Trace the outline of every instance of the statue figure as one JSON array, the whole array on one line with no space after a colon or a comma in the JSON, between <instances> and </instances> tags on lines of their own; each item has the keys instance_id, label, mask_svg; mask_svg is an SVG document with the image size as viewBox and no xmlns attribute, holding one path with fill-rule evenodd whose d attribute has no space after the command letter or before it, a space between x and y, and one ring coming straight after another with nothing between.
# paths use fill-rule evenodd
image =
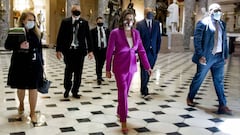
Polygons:
<instances>
[{"instance_id":1,"label":"statue figure","mask_svg":"<svg viewBox=\"0 0 240 135\"><path fill-rule=\"evenodd\" d=\"M38 14L37 15L38 26L40 30L41 34L41 38L43 38L44 29L44 25L45 19L44 15L41 10L40 10Z\"/></svg>"},{"instance_id":2,"label":"statue figure","mask_svg":"<svg viewBox=\"0 0 240 135\"><path fill-rule=\"evenodd\" d=\"M120 5L121 5L118 0L109 0L108 5L108 7L110 10L108 21L110 31L111 30L117 27L118 27L118 22L120 17L121 11L122 10Z\"/></svg>"},{"instance_id":3,"label":"statue figure","mask_svg":"<svg viewBox=\"0 0 240 135\"><path fill-rule=\"evenodd\" d=\"M130 1L130 3L129 3L127 8L133 11L135 16L136 16L136 13L134 7L134 3L131 2L131 0Z\"/></svg>"},{"instance_id":4,"label":"statue figure","mask_svg":"<svg viewBox=\"0 0 240 135\"><path fill-rule=\"evenodd\" d=\"M168 19L169 23L168 25L171 27L171 32L177 32L177 28L179 24L179 7L176 3L176 0L173 0L173 3L169 5L168 9L167 9L169 13Z\"/></svg>"},{"instance_id":5,"label":"statue figure","mask_svg":"<svg viewBox=\"0 0 240 135\"><path fill-rule=\"evenodd\" d=\"M167 8L168 8L167 3L165 0L158 0L156 4L156 14L155 19L160 21L162 25L162 35L166 35L167 33L166 31L167 27L166 23L167 15L167 11L168 13Z\"/></svg>"}]
</instances>

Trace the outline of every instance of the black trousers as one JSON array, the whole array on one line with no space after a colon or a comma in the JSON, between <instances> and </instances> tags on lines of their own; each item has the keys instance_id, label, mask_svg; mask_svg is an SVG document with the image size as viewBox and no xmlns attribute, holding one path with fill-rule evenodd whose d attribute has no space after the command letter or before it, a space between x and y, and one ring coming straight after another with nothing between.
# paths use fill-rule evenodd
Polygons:
<instances>
[{"instance_id":1,"label":"black trousers","mask_svg":"<svg viewBox=\"0 0 240 135\"><path fill-rule=\"evenodd\" d=\"M94 51L94 56L96 64L96 71L97 79L101 79L102 77L102 70L105 62L106 56L106 48L99 48L95 50Z\"/></svg>"},{"instance_id":2,"label":"black trousers","mask_svg":"<svg viewBox=\"0 0 240 135\"><path fill-rule=\"evenodd\" d=\"M82 73L84 61L85 55L84 50L76 49L71 49L65 53L64 54L65 69L64 78L64 87L66 91L70 91L70 89L73 94L77 94L79 91L79 90L81 83ZM73 81L72 83L72 79L73 77Z\"/></svg>"}]
</instances>

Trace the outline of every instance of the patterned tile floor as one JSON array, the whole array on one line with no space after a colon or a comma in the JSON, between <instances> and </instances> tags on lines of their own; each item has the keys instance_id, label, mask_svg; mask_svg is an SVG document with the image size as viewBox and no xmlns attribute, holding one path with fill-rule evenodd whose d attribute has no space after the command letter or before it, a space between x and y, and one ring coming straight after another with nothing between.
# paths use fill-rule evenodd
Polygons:
<instances>
[{"instance_id":1,"label":"patterned tile floor","mask_svg":"<svg viewBox=\"0 0 240 135\"><path fill-rule=\"evenodd\" d=\"M225 83L228 105L233 111L233 116L218 115L214 112L217 110L217 100L210 76L207 77L201 87L195 101L199 103L196 107L190 107L185 104L186 96L188 92L188 88L195 71L195 66L191 61L192 52L184 52L180 53L160 53L149 86L153 99L148 102L140 97L139 86L139 73L135 74L129 95L129 112L128 125L130 130L128 135L240 135L240 128L239 130L240 121L240 56L232 56L226 65L226 70ZM116 116L117 96L117 91L114 78L110 79L104 78L105 80L102 85L97 85L96 80L94 60L90 60L86 59L83 72L82 85L80 89L81 99L75 99L71 98L67 99L63 99L63 82L64 66L63 61L58 61L55 57L55 49L44 49L45 67L48 78L53 82L49 94L39 94L37 109L40 124L34 126L30 124L28 116L29 112L28 97L25 98L25 113L22 117L17 115L18 102L15 89L11 89L6 86L6 82L11 53L0 50L0 135L94 135L121 135L120 124Z\"/></svg>"}]
</instances>

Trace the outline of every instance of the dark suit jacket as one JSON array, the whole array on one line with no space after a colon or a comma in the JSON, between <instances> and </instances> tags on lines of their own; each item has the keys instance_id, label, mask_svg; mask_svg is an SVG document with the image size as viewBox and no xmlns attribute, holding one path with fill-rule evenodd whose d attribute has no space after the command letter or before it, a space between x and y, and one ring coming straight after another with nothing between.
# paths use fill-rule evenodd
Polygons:
<instances>
[{"instance_id":1,"label":"dark suit jacket","mask_svg":"<svg viewBox=\"0 0 240 135\"><path fill-rule=\"evenodd\" d=\"M72 17L70 17L62 20L58 34L57 38L57 42L56 51L59 51L63 53L63 54L68 51L71 45L73 38L73 30ZM82 18L80 18L79 21L79 26L78 33L77 37L79 42L79 49L83 49L89 52L90 52L93 50L91 38L88 22Z\"/></svg>"},{"instance_id":2,"label":"dark suit jacket","mask_svg":"<svg viewBox=\"0 0 240 135\"><path fill-rule=\"evenodd\" d=\"M93 44L93 48L94 50L98 50L98 32L97 27L96 27L92 29L91 32ZM105 32L106 38L106 44L107 46L108 42L110 32L108 28L104 27L103 28Z\"/></svg>"},{"instance_id":3,"label":"dark suit jacket","mask_svg":"<svg viewBox=\"0 0 240 135\"><path fill-rule=\"evenodd\" d=\"M148 56L149 62L152 64L150 65L154 64L157 58L157 56L160 50L161 40L160 26L158 25L160 24L159 21L153 20L152 23L152 30L150 34L150 32L145 19L137 23L137 29L140 33L140 34L143 44L144 47Z\"/></svg>"}]
</instances>

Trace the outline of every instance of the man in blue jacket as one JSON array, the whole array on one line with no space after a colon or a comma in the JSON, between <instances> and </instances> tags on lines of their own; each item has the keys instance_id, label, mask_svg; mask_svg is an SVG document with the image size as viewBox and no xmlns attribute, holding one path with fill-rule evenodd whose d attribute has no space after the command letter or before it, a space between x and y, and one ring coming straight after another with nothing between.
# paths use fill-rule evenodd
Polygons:
<instances>
[{"instance_id":1,"label":"man in blue jacket","mask_svg":"<svg viewBox=\"0 0 240 135\"><path fill-rule=\"evenodd\" d=\"M154 16L153 9L149 8L146 8L144 11L145 19L137 23L137 30L139 30L143 45L147 54L148 59L152 69L153 69L154 66L157 59L158 54L160 50L161 39L160 26L160 22L156 20L154 20ZM144 69L142 65L140 65L141 69L141 93L143 98L146 99L151 99L151 96L149 95L149 91L147 86L149 81L149 77L150 77L146 70Z\"/></svg>"},{"instance_id":2,"label":"man in blue jacket","mask_svg":"<svg viewBox=\"0 0 240 135\"><path fill-rule=\"evenodd\" d=\"M192 61L197 64L197 72L193 78L187 98L187 104L190 106L195 106L193 100L203 81L209 70L211 71L214 85L218 98L219 105L218 110L218 114L225 114L232 115L232 111L227 107L226 103L226 99L224 93L224 65L228 57L228 50L226 32L226 26L224 22L220 19L222 14L220 5L215 3L209 6L209 15L202 20L197 23L194 34L194 43L195 51L193 56Z\"/></svg>"}]
</instances>

